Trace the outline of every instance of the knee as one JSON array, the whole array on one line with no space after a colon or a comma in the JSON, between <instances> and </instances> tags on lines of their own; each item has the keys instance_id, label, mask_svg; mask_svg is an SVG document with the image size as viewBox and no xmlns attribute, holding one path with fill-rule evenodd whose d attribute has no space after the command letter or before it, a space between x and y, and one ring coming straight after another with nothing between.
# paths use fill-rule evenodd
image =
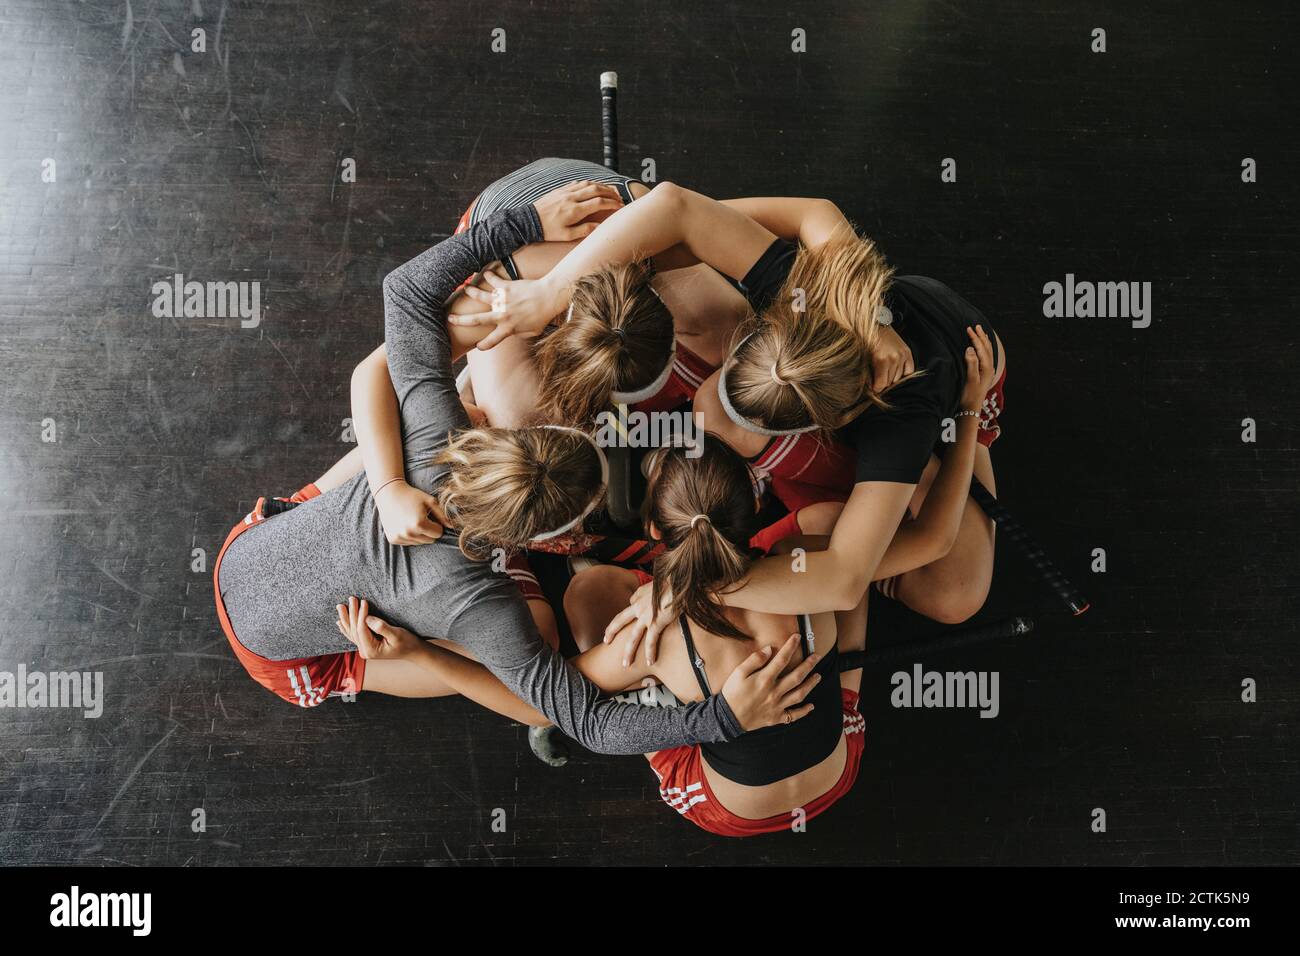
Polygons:
<instances>
[{"instance_id":1,"label":"knee","mask_svg":"<svg viewBox=\"0 0 1300 956\"><path fill-rule=\"evenodd\" d=\"M609 603L611 595L618 586L620 577L627 573L622 569L610 566L598 566L583 570L573 577L566 588L563 599L564 611L576 644L584 651L598 644L602 639L607 620L601 620L601 608Z\"/></svg>"},{"instance_id":2,"label":"knee","mask_svg":"<svg viewBox=\"0 0 1300 956\"><path fill-rule=\"evenodd\" d=\"M937 622L949 625L963 624L980 611L987 598L988 586L986 585L947 589L934 595L931 602L927 602L926 615Z\"/></svg>"}]
</instances>

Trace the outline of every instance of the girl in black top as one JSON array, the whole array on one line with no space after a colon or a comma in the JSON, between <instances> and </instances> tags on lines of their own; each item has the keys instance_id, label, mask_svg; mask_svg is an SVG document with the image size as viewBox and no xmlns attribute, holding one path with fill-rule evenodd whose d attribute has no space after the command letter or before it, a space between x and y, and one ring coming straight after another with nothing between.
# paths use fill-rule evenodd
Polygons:
<instances>
[{"instance_id":1,"label":"girl in black top","mask_svg":"<svg viewBox=\"0 0 1300 956\"><path fill-rule=\"evenodd\" d=\"M899 279L890 287L890 272L870 242L853 237L838 209L822 200L787 200L794 228L772 212L761 226L747 215L742 201L724 204L663 182L644 199L613 214L542 280L514 282L500 292L493 338L524 332L562 308L575 276L637 254L683 248L739 282L756 307L772 296L754 337L739 344L741 363L729 362L697 391L695 407L713 430L748 457L764 447L772 435L853 426L842 433L856 445L857 471L845 504L825 522L834 529L827 550L809 555L808 574L792 574L786 561L758 561L741 586L724 597L728 605L766 612L842 610L855 607L871 581L891 577L881 570L882 556L906 515L917 513L938 463L928 453L949 416L958 435L967 427L978 429L986 401L1006 359L994 332L976 332L968 323L985 326L980 314L933 280ZM982 605L992 577L993 526L973 502L964 501L956 538L919 557L893 585L892 593L915 610L946 623L964 620ZM957 409L957 392L971 383L959 365L984 337L993 363L988 386L970 408ZM613 628L634 621L625 637L635 643L648 628L653 638L672 622L655 612L643 587L632 610L614 620ZM987 447L976 450L974 471L984 485L995 491ZM877 354L881 336L902 339L903 355L891 359ZM805 248L793 254L776 237L794 234ZM898 333L884 326L885 307L900 314ZM733 381L720 389L733 364L742 364Z\"/></svg>"}]
</instances>

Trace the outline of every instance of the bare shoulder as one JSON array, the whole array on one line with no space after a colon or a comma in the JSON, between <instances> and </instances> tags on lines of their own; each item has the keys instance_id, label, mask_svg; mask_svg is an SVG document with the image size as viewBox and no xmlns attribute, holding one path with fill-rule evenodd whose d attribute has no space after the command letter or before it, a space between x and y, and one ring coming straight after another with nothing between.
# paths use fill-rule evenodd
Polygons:
<instances>
[{"instance_id":1,"label":"bare shoulder","mask_svg":"<svg viewBox=\"0 0 1300 956\"><path fill-rule=\"evenodd\" d=\"M743 457L751 458L762 453L767 444L767 439L763 436L739 426L726 414L717 392L720 373L716 371L701 384L694 397L693 410L701 415L704 429L722 440Z\"/></svg>"}]
</instances>

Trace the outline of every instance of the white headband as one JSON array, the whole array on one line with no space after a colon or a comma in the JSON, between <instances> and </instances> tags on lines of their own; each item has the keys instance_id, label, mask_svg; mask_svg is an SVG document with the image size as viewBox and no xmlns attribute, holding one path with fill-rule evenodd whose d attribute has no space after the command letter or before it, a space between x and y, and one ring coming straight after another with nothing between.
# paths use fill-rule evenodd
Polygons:
<instances>
[{"instance_id":1,"label":"white headband","mask_svg":"<svg viewBox=\"0 0 1300 956\"><path fill-rule=\"evenodd\" d=\"M674 337L672 349L665 367L653 381L641 389L634 391L625 391L611 390L610 396L612 401L617 404L633 405L651 398L658 394L665 386L673 373L676 355L676 342Z\"/></svg>"},{"instance_id":2,"label":"white headband","mask_svg":"<svg viewBox=\"0 0 1300 956\"><path fill-rule=\"evenodd\" d=\"M725 412L735 424L751 432L768 436L781 436L805 433L817 430L819 426L815 424L796 428L776 429L763 426L741 415L733 405L727 391L727 373L735 363L735 354L755 333L751 332L740 341L722 366L717 385L717 391ZM773 366L774 380L782 384L788 384L775 377L775 363Z\"/></svg>"},{"instance_id":3,"label":"white headband","mask_svg":"<svg viewBox=\"0 0 1300 956\"><path fill-rule=\"evenodd\" d=\"M543 541L552 539L567 533L580 525L589 514L594 511L598 503L602 500L609 481L609 467L608 460L603 450L591 436L579 429L567 426L549 424L538 427L569 432L579 435L595 449L601 466L601 483L588 506L573 519L557 529L534 535L531 541Z\"/></svg>"}]
</instances>

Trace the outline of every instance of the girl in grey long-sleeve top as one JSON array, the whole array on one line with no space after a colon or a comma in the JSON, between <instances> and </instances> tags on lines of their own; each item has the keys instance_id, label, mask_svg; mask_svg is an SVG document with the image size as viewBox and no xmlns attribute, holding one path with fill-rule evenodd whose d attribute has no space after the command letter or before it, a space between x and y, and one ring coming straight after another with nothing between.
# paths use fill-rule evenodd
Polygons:
<instances>
[{"instance_id":1,"label":"girl in grey long-sleeve top","mask_svg":"<svg viewBox=\"0 0 1300 956\"><path fill-rule=\"evenodd\" d=\"M421 635L444 637L465 647L509 689L589 749L609 753L644 753L683 744L736 738L743 730L721 694L684 708L644 708L601 698L600 691L544 644L513 583L486 563L467 560L450 535L433 544L407 548L390 545L382 531L364 473L320 496L254 525L230 541L217 570L218 595L232 635L247 653L239 655L244 663L302 662L356 651L335 627L334 606L351 594L367 595L376 614ZM503 211L424 252L387 276L383 285L388 365L399 400L408 482L431 493L449 469L435 461L452 431L469 425L456 392L443 304L462 279L543 236L536 209L529 206Z\"/></svg>"}]
</instances>

